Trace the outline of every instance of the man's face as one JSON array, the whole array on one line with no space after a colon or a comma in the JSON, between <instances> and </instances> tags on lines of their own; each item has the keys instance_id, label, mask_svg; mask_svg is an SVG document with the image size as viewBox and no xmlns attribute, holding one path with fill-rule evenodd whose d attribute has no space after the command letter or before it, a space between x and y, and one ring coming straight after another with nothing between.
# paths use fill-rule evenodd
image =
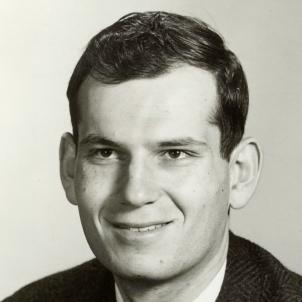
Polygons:
<instances>
[{"instance_id":1,"label":"man's face","mask_svg":"<svg viewBox=\"0 0 302 302\"><path fill-rule=\"evenodd\" d=\"M208 72L194 67L184 66L153 79L137 79L114 85L104 85L90 78L83 83L79 95L79 106L81 113L81 119L79 125L79 139L74 178L75 194L83 227L88 241L97 258L115 274L129 278L137 277L162 280L193 270L202 270L212 265L225 252L228 224L229 173L228 163L220 157L220 133L217 127L208 123L217 101L215 78Z\"/></svg>"}]
</instances>

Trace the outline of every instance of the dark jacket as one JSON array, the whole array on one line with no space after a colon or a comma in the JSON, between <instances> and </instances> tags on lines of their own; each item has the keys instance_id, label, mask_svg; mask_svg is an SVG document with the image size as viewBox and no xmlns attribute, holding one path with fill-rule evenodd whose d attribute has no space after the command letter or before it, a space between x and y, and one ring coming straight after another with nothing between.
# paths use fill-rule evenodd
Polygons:
<instances>
[{"instance_id":1,"label":"dark jacket","mask_svg":"<svg viewBox=\"0 0 302 302\"><path fill-rule=\"evenodd\" d=\"M244 301L248 302L284 302L302 302L302 277L288 270L275 258L269 253L260 247L249 241L230 233L230 242L228 254L226 271L222 287L219 295L216 301L221 302L240 302ZM2 302L93 302L115 302L114 280L112 274L95 259L81 265L63 272L55 274L35 282L21 289L12 296Z\"/></svg>"}]
</instances>

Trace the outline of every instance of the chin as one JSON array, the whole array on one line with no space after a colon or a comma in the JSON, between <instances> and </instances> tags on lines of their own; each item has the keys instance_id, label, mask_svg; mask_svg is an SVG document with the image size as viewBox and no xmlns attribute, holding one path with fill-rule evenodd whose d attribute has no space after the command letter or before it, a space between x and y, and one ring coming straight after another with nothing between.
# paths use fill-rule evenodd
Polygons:
<instances>
[{"instance_id":1,"label":"chin","mask_svg":"<svg viewBox=\"0 0 302 302\"><path fill-rule=\"evenodd\" d=\"M117 258L110 258L112 259L111 263L104 263L104 259L99 259L114 275L123 279L132 280L154 282L163 281L168 279L172 277L177 274L176 268L175 264L167 262L169 260L162 260L155 256L150 256L134 255L128 256L124 255Z\"/></svg>"},{"instance_id":2,"label":"chin","mask_svg":"<svg viewBox=\"0 0 302 302\"><path fill-rule=\"evenodd\" d=\"M122 267L115 267L113 270L113 274L123 279L141 281L150 282L154 283L161 282L161 283L171 278L172 278L176 275L175 272L171 272L169 269L161 267L139 267L139 269L136 265L135 267L129 267L129 266L124 268Z\"/></svg>"}]
</instances>

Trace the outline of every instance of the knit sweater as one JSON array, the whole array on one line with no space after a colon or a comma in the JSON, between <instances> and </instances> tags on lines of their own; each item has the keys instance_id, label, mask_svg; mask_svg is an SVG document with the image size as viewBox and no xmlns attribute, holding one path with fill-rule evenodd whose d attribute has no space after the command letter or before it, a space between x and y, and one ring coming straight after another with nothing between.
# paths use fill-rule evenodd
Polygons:
<instances>
[{"instance_id":1,"label":"knit sweater","mask_svg":"<svg viewBox=\"0 0 302 302\"><path fill-rule=\"evenodd\" d=\"M286 269L280 262L264 249L249 241L230 233L230 241L227 259L227 266L224 279L220 293L216 301L222 302L302 302L302 277ZM47 277L31 284L19 290L12 296L2 302L96 302L115 302L114 280L112 274L106 269L95 259L90 261L76 267Z\"/></svg>"}]
</instances>

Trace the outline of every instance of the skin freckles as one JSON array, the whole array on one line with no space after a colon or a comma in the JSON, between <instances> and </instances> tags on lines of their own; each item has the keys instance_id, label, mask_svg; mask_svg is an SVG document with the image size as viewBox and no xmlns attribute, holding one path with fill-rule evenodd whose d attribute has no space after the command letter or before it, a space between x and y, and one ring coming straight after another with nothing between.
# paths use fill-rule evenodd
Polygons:
<instances>
[{"instance_id":1,"label":"skin freckles","mask_svg":"<svg viewBox=\"0 0 302 302\"><path fill-rule=\"evenodd\" d=\"M208 122L209 118L217 104L216 85L214 78L210 73L193 67L183 66L157 78L134 80L114 85L104 85L90 78L83 83L78 98L81 114L78 149L75 161L75 193L84 230L91 248L99 260L112 271L117 279L131 279L142 282L167 282L172 279L187 280L196 275L203 283L217 272L225 258L227 249L228 219L226 213L229 206L229 165L220 155L220 134L218 128Z\"/></svg>"}]
</instances>

